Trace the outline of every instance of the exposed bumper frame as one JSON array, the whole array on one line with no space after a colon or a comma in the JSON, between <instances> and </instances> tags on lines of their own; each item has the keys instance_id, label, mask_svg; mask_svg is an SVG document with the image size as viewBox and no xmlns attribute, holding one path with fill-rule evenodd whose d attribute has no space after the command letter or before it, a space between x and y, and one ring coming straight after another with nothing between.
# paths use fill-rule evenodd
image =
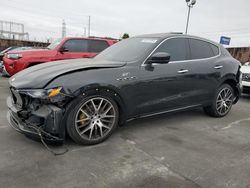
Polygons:
<instances>
[{"instance_id":1,"label":"exposed bumper frame","mask_svg":"<svg viewBox=\"0 0 250 188\"><path fill-rule=\"evenodd\" d=\"M26 135L36 138L41 138L41 134L43 135L43 139L47 141L54 142L63 142L65 138L65 128L64 124L59 124L63 121L49 121L48 125L39 125L42 127L48 127L48 131L46 128L41 131L43 132L39 132L35 126L30 124L30 123L24 121L17 115L20 111L14 106L12 102L11 97L7 97L7 105L9 109L8 113L7 114L7 119L11 127L17 131ZM62 116L58 117L56 116L60 116L52 110L48 115L49 117L48 118L54 119L58 119L62 120ZM55 131L49 131L51 126L57 127L58 128L53 130ZM41 114L42 117L45 114ZM55 122L58 125L54 125ZM57 133L56 135L54 134Z\"/></svg>"}]
</instances>

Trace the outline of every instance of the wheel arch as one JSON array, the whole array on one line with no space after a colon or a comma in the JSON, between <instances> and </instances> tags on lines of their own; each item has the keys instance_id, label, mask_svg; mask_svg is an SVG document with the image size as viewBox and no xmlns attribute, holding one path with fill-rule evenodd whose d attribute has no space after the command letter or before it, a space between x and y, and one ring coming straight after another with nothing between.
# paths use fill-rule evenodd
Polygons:
<instances>
[{"instance_id":1,"label":"wheel arch","mask_svg":"<svg viewBox=\"0 0 250 188\"><path fill-rule=\"evenodd\" d=\"M126 120L127 116L127 107L125 102L119 90L119 89L114 86L110 85L106 86L107 85L88 85L90 86L85 86L76 91L74 95L79 96L87 97L93 95L103 95L109 97L110 97L117 103L119 110L120 117L119 120L119 124L123 124Z\"/></svg>"},{"instance_id":2,"label":"wheel arch","mask_svg":"<svg viewBox=\"0 0 250 188\"><path fill-rule=\"evenodd\" d=\"M231 86L233 88L235 95L234 105L237 101L238 101L241 94L241 93L238 87L238 82L235 76L234 77L230 76L229 77L225 77L221 83L220 86L223 84L227 84Z\"/></svg>"}]
</instances>

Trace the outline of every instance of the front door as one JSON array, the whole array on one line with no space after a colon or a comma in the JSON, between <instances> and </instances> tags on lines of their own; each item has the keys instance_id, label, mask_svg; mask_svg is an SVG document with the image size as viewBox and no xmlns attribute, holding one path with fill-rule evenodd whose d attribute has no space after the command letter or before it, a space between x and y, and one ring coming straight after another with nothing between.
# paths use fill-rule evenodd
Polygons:
<instances>
[{"instance_id":1,"label":"front door","mask_svg":"<svg viewBox=\"0 0 250 188\"><path fill-rule=\"evenodd\" d=\"M188 46L187 39L183 38L171 38L173 39L168 39L159 46L154 53L159 52L167 52L170 56L170 62L166 64L157 64L148 65L145 63L141 66L140 77L140 83L138 87L138 104L137 109L139 113L144 115L154 113L182 108L187 107L190 103L189 99L192 94L192 78L190 78L189 67L188 63L186 61L189 55L189 50Z\"/></svg>"}]
</instances>

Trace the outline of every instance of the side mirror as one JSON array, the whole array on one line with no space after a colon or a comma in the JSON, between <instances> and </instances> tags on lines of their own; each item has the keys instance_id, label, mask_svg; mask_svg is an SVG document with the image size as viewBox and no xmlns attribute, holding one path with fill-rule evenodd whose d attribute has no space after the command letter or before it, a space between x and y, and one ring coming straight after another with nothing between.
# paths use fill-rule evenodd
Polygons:
<instances>
[{"instance_id":1,"label":"side mirror","mask_svg":"<svg viewBox=\"0 0 250 188\"><path fill-rule=\"evenodd\" d=\"M64 46L62 47L61 47L59 51L62 53L64 52L68 52L69 50Z\"/></svg>"},{"instance_id":2,"label":"side mirror","mask_svg":"<svg viewBox=\"0 0 250 188\"><path fill-rule=\"evenodd\" d=\"M149 58L147 61L148 64L158 63L159 64L165 64L169 62L170 60L170 54L169 54L165 52L158 52L154 54L150 57Z\"/></svg>"}]
</instances>

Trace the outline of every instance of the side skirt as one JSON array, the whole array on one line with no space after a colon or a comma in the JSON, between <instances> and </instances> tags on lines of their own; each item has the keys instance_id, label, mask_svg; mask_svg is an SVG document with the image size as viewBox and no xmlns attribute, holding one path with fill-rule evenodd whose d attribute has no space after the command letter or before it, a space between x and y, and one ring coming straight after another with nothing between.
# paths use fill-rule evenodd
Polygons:
<instances>
[{"instance_id":1,"label":"side skirt","mask_svg":"<svg viewBox=\"0 0 250 188\"><path fill-rule=\"evenodd\" d=\"M194 105L183 107L170 110L164 111L159 112L150 114L142 115L137 116L129 119L125 121L127 122L134 121L132 120L143 118L154 116L162 114L174 112L178 111L182 111L185 110L199 107L203 107L205 105L200 104Z\"/></svg>"}]
</instances>

